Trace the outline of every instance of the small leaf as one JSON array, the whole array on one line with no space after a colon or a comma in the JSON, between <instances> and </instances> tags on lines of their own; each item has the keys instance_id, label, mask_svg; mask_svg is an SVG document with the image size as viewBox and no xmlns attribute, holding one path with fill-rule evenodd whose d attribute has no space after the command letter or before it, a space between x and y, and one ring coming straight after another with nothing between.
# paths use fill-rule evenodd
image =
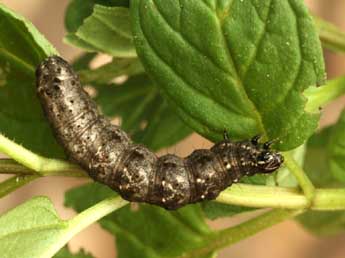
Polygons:
<instances>
[{"instance_id":1,"label":"small leaf","mask_svg":"<svg viewBox=\"0 0 345 258\"><path fill-rule=\"evenodd\" d=\"M341 114L336 124L332 126L323 129L322 131L315 135L309 140L308 145L305 165L309 175L317 186L326 187L324 186L330 187L345 183L345 146L344 142L345 134L345 109Z\"/></svg>"},{"instance_id":2,"label":"small leaf","mask_svg":"<svg viewBox=\"0 0 345 258\"><path fill-rule=\"evenodd\" d=\"M327 147L329 143L330 136L333 128L333 126L322 129L321 131L310 138L307 144L307 151L306 151L304 168L308 176L316 187L332 187L339 186L339 182L333 175L330 170L329 163L329 159Z\"/></svg>"},{"instance_id":3,"label":"small leaf","mask_svg":"<svg viewBox=\"0 0 345 258\"><path fill-rule=\"evenodd\" d=\"M29 257L42 258L51 257L55 254L75 235L83 229L102 217L111 212L124 206L128 203L117 197L111 199L107 199L86 210L82 213L67 221L61 220L54 209L52 203L45 197L36 197L20 205L6 213L0 217L0 237L1 241L0 250L2 257L6 258L23 257Z\"/></svg>"},{"instance_id":4,"label":"small leaf","mask_svg":"<svg viewBox=\"0 0 345 258\"><path fill-rule=\"evenodd\" d=\"M325 72L320 42L312 20L303 2L295 0L269 1L271 0L255 1L230 0L220 1L192 0L171 1L155 0L132 0L130 5L133 33L137 52L146 69L154 79L184 121L199 133L214 141L221 140L223 130L227 129L233 138L248 138L259 133L266 135L270 138L280 140L279 148L286 150L299 146L313 133L317 126L319 115L304 112L306 100L301 93L311 85L318 84L324 81Z\"/></svg>"},{"instance_id":5,"label":"small leaf","mask_svg":"<svg viewBox=\"0 0 345 258\"><path fill-rule=\"evenodd\" d=\"M84 20L82 25L78 28L76 32L68 34L65 38L65 41L70 44L74 45L87 51L100 52L106 53L113 56L120 57L135 57L136 53L134 48L130 25L129 12L128 8L120 7L108 7L99 5L95 5L92 14Z\"/></svg>"},{"instance_id":6,"label":"small leaf","mask_svg":"<svg viewBox=\"0 0 345 258\"><path fill-rule=\"evenodd\" d=\"M49 156L59 157L63 157L62 149L57 145L50 128L42 112L36 94L35 77L34 73L37 65L45 58L50 55L57 54L56 50L49 43L36 29L31 23L24 18L16 14L1 4L0 7L0 103L2 107L7 107L0 110L0 132L31 150L35 152Z\"/></svg>"},{"instance_id":7,"label":"small leaf","mask_svg":"<svg viewBox=\"0 0 345 258\"><path fill-rule=\"evenodd\" d=\"M0 217L0 236L1 240L0 251L3 258L26 257L48 257L52 254L54 254L54 244L61 236L63 231L67 228L67 224L58 217L51 202L46 197L36 197L8 212Z\"/></svg>"},{"instance_id":8,"label":"small leaf","mask_svg":"<svg viewBox=\"0 0 345 258\"><path fill-rule=\"evenodd\" d=\"M121 126L124 130L132 135L134 140L144 144L154 150L173 145L191 133L191 131L176 115L172 110L159 95L157 89L148 78L146 75L132 76L123 85L101 85L97 87L97 96L95 100L101 107L103 112L110 117L120 117L122 122Z\"/></svg>"},{"instance_id":9,"label":"small leaf","mask_svg":"<svg viewBox=\"0 0 345 258\"><path fill-rule=\"evenodd\" d=\"M329 162L329 167L332 174L340 181L344 183L345 181L345 141L344 143L345 135L345 109L340 116L339 120L330 132L329 142L328 143L327 150Z\"/></svg>"},{"instance_id":10,"label":"small leaf","mask_svg":"<svg viewBox=\"0 0 345 258\"><path fill-rule=\"evenodd\" d=\"M298 219L303 225L305 227L313 233L319 235L325 236L339 234L344 232L345 228L345 211L309 211L298 217Z\"/></svg>"},{"instance_id":11,"label":"small leaf","mask_svg":"<svg viewBox=\"0 0 345 258\"><path fill-rule=\"evenodd\" d=\"M80 250L79 252L74 254L70 252L70 250L66 247L65 247L59 251L54 257L55 258L92 258L94 257L89 254L87 254L84 250Z\"/></svg>"},{"instance_id":12,"label":"small leaf","mask_svg":"<svg viewBox=\"0 0 345 258\"><path fill-rule=\"evenodd\" d=\"M95 4L99 4L105 6L121 6L126 7L130 6L128 0L72 0L69 4L66 11L65 16L65 25L68 32L76 32L78 29L83 23L84 19L91 15Z\"/></svg>"},{"instance_id":13,"label":"small leaf","mask_svg":"<svg viewBox=\"0 0 345 258\"><path fill-rule=\"evenodd\" d=\"M344 170L345 149L342 145L345 134L345 112L344 110L338 121L335 125L325 128L320 132L312 137L308 142L305 163L305 170L315 186L320 188L331 187L344 187L344 182L345 168ZM298 217L298 221L309 230L315 234L320 235L332 235L344 232L345 228L345 211L309 211Z\"/></svg>"},{"instance_id":14,"label":"small leaf","mask_svg":"<svg viewBox=\"0 0 345 258\"><path fill-rule=\"evenodd\" d=\"M150 205L139 205L139 207L132 209L128 206L100 220L100 224L108 231L116 236L118 256L129 258L139 257L143 258L168 257L177 257L183 253L187 253L190 249L197 246L211 233L204 221L199 205L193 205L174 211L167 211L161 208ZM106 187L96 184L89 184L67 192L65 202L68 207L73 207L78 212L98 201L113 195L113 191ZM202 257L213 257L211 255Z\"/></svg>"},{"instance_id":15,"label":"small leaf","mask_svg":"<svg viewBox=\"0 0 345 258\"><path fill-rule=\"evenodd\" d=\"M93 59L97 56L97 53L85 53L76 58L72 63L74 70L76 71L90 69L90 64Z\"/></svg>"}]
</instances>

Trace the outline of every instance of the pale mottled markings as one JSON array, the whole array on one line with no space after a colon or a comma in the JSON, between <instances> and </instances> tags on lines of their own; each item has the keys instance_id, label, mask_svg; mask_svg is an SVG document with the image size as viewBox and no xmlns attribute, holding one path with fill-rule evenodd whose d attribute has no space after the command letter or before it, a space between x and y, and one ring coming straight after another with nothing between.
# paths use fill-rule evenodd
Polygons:
<instances>
[{"instance_id":1,"label":"pale mottled markings","mask_svg":"<svg viewBox=\"0 0 345 258\"><path fill-rule=\"evenodd\" d=\"M250 176L259 173L271 173L278 169L284 160L278 152L270 151L267 146L263 146L257 142L258 136L249 141L233 142L226 137L224 141L217 143L210 149L204 149L196 150L188 156L184 158L169 154L158 157L144 146L133 144L128 135L117 126L110 123L99 111L96 105L81 85L78 77L67 62L58 56L52 56L43 61L38 67L36 72L37 80L37 91L44 111L58 140L63 146L67 155L85 169L93 179L107 185L116 191L125 199L136 202L144 202L161 206L167 209L176 209L187 204L216 198L220 192L246 175Z\"/></svg>"}]
</instances>

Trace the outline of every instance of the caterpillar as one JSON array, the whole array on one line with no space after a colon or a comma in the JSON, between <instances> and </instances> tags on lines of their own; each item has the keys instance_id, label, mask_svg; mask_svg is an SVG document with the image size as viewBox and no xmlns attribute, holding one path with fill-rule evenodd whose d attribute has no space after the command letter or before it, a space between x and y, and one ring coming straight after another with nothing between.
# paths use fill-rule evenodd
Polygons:
<instances>
[{"instance_id":1,"label":"caterpillar","mask_svg":"<svg viewBox=\"0 0 345 258\"><path fill-rule=\"evenodd\" d=\"M283 156L278 152L270 150L271 141L260 145L258 135L249 140L235 142L230 140L225 133L223 141L216 143L211 149L199 149L184 158L171 154L158 157L143 145L134 144L126 133L118 127L112 124L99 112L95 103L84 90L77 75L67 61L58 56L51 56L44 60L36 69L37 91L43 110L53 130L58 142L62 145L68 157L85 169L91 178L110 187L121 195L124 199L134 202L144 202L160 206L169 209L176 209L188 204L216 198L220 192L232 184L237 182L244 176L251 176L258 173L271 173L277 170L283 163Z\"/></svg>"}]
</instances>

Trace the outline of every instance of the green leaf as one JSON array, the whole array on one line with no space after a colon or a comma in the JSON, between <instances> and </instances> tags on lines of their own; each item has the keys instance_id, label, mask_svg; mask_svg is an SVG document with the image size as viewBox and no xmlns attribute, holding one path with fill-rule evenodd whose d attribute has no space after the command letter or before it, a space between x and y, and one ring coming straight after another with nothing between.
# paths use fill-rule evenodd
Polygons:
<instances>
[{"instance_id":1,"label":"green leaf","mask_svg":"<svg viewBox=\"0 0 345 258\"><path fill-rule=\"evenodd\" d=\"M134 140L144 144L154 150L173 145L191 133L191 131L179 118L160 96L156 88L146 75L137 75L129 78L126 82L121 85L99 85L97 88L97 95L95 99L101 107L103 112L109 117L120 117L122 122L121 126L124 130L132 135Z\"/></svg>"},{"instance_id":2,"label":"green leaf","mask_svg":"<svg viewBox=\"0 0 345 258\"><path fill-rule=\"evenodd\" d=\"M308 174L316 185L322 187L328 187L344 185L345 181L345 145L343 140L345 136L345 109L341 114L336 124L329 127L325 128L320 132L312 137L309 141L306 156L306 161L305 166Z\"/></svg>"},{"instance_id":3,"label":"green leaf","mask_svg":"<svg viewBox=\"0 0 345 258\"><path fill-rule=\"evenodd\" d=\"M344 166L345 150L342 146L343 138L345 135L345 112L344 110L338 121L335 125L325 128L311 138L308 142L305 163L305 169L307 172L314 185L318 187L344 187L344 181L345 169L340 168ZM345 211L309 211L298 217L298 220L302 225L315 234L320 235L332 235L344 232L345 228Z\"/></svg>"},{"instance_id":4,"label":"green leaf","mask_svg":"<svg viewBox=\"0 0 345 258\"><path fill-rule=\"evenodd\" d=\"M56 142L54 138L47 122L43 115L36 93L35 78L34 73L37 65L45 58L50 55L57 54L56 50L49 43L36 29L29 21L10 10L4 6L0 4L0 103L2 107L0 111L0 132L31 150L35 152L49 156L59 157L63 156L62 151Z\"/></svg>"},{"instance_id":5,"label":"green leaf","mask_svg":"<svg viewBox=\"0 0 345 258\"><path fill-rule=\"evenodd\" d=\"M90 69L90 64L93 59L97 56L97 53L93 52L95 53L85 53L76 58L72 63L73 67L75 71Z\"/></svg>"},{"instance_id":6,"label":"green leaf","mask_svg":"<svg viewBox=\"0 0 345 258\"><path fill-rule=\"evenodd\" d=\"M331 187L335 186L339 184L330 171L328 164L329 160L328 161L327 147L332 127L327 127L322 130L318 133L314 135L308 140L304 166L306 172L308 176L316 187Z\"/></svg>"},{"instance_id":7,"label":"green leaf","mask_svg":"<svg viewBox=\"0 0 345 258\"><path fill-rule=\"evenodd\" d=\"M74 254L70 252L70 250L66 247L65 247L59 251L54 257L55 258L92 258L94 257L88 254L83 250L81 250L77 253Z\"/></svg>"},{"instance_id":8,"label":"green leaf","mask_svg":"<svg viewBox=\"0 0 345 258\"><path fill-rule=\"evenodd\" d=\"M345 144L344 140L345 136L345 109L340 116L339 120L330 132L330 136L327 148L328 157L329 161L329 167L331 172L334 176L336 178L340 181L344 183L345 181Z\"/></svg>"},{"instance_id":9,"label":"green leaf","mask_svg":"<svg viewBox=\"0 0 345 258\"><path fill-rule=\"evenodd\" d=\"M65 37L65 41L70 44L88 51L95 52L101 52L118 57L135 57L136 55L135 49L133 43L133 38L131 32L130 25L129 12L128 8L122 7L108 7L99 5L95 5L92 14L83 21L83 23L76 31L69 34Z\"/></svg>"},{"instance_id":10,"label":"green leaf","mask_svg":"<svg viewBox=\"0 0 345 258\"><path fill-rule=\"evenodd\" d=\"M305 227L314 234L327 236L342 233L345 231L345 211L334 211L330 212L326 211L320 212L322 211L308 211L297 218L303 225Z\"/></svg>"},{"instance_id":11,"label":"green leaf","mask_svg":"<svg viewBox=\"0 0 345 258\"><path fill-rule=\"evenodd\" d=\"M84 19L91 15L95 4L99 4L105 6L121 6L126 7L130 6L128 0L72 0L68 6L65 15L65 25L68 32L76 32L79 27L83 24Z\"/></svg>"},{"instance_id":12,"label":"green leaf","mask_svg":"<svg viewBox=\"0 0 345 258\"><path fill-rule=\"evenodd\" d=\"M106 199L96 204L92 207L79 214L70 220L64 221L59 218L51 202L45 197L35 197L11 210L0 217L0 237L1 241L0 250L3 258L16 258L29 257L42 258L51 257L56 253L75 235L83 229L111 212L124 206L127 202L119 198Z\"/></svg>"},{"instance_id":13,"label":"green leaf","mask_svg":"<svg viewBox=\"0 0 345 258\"><path fill-rule=\"evenodd\" d=\"M248 138L260 132L270 138L280 138L279 148L286 150L299 146L313 133L317 126L319 115L304 112L306 101L302 93L308 86L323 83L325 73L320 42L312 20L303 2L298 0L272 1L268 0L256 1L229 0L219 1L195 0L170 1L156 0L132 0L130 5L133 33L137 52L146 69L155 80L183 120L199 133L214 141L221 140L223 130L227 129L233 138Z\"/></svg>"},{"instance_id":14,"label":"green leaf","mask_svg":"<svg viewBox=\"0 0 345 258\"><path fill-rule=\"evenodd\" d=\"M199 245L210 233L210 231L204 221L199 205L190 205L176 211L167 211L161 208L149 205L140 205L136 208L132 208L128 206L100 220L100 224L108 231L116 236L118 256L129 258L139 257L143 258L168 257L176 257ZM110 196L114 196L114 192L108 188L97 184L89 184L67 192L65 203L68 207L72 207L79 212L96 202ZM213 257L210 255L202 257Z\"/></svg>"},{"instance_id":15,"label":"green leaf","mask_svg":"<svg viewBox=\"0 0 345 258\"><path fill-rule=\"evenodd\" d=\"M61 236L63 231L67 228L67 224L58 217L51 202L46 197L36 197L8 212L0 217L0 236L1 240L0 251L3 258L38 257L50 257L54 252L54 242L58 241Z\"/></svg>"}]
</instances>

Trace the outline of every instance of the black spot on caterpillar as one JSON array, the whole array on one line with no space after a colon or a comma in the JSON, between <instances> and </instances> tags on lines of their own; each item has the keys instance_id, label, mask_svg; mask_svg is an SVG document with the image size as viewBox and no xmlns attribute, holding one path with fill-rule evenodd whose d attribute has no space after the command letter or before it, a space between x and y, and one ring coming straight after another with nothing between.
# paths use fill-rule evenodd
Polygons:
<instances>
[{"instance_id":1,"label":"black spot on caterpillar","mask_svg":"<svg viewBox=\"0 0 345 258\"><path fill-rule=\"evenodd\" d=\"M86 170L93 179L106 185L118 192L124 199L137 202L144 202L161 206L167 209L176 209L187 204L216 198L222 190L234 183L238 182L243 176L249 176L259 173L271 173L278 169L283 162L283 158L280 154L269 149L270 142L263 144L258 144L258 137L245 141L234 142L229 140L226 134L223 141L217 143L210 149L204 149L196 150L187 157L183 158L170 154L158 157L144 146L133 143L124 131L112 124L99 112L95 103L83 89L77 75L66 61L57 56L52 56L43 61L38 67L36 73L38 95L45 113L53 129L57 139L63 146L66 154Z\"/></svg>"}]
</instances>

